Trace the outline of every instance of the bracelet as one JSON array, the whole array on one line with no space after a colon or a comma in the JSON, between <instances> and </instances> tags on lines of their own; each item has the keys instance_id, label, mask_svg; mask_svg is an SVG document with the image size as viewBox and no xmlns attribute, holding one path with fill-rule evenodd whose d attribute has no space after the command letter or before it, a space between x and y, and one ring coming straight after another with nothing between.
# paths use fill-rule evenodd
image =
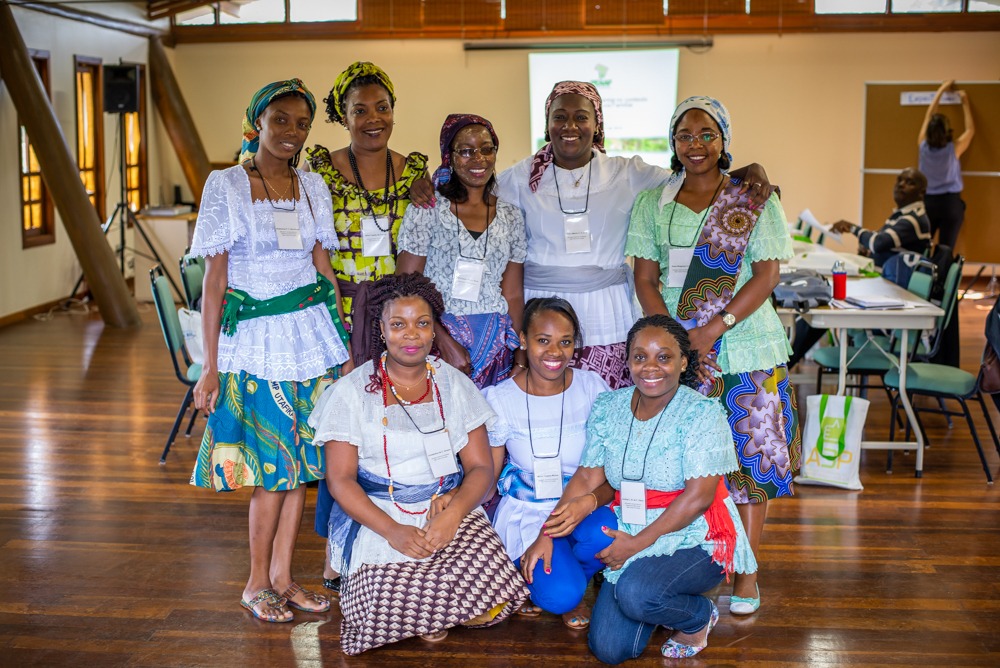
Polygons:
<instances>
[{"instance_id":1,"label":"bracelet","mask_svg":"<svg viewBox=\"0 0 1000 668\"><path fill-rule=\"evenodd\" d=\"M594 510L595 512L599 507L600 506L599 501L596 495L596 493L590 491L589 495L593 496L595 501L595 505Z\"/></svg>"}]
</instances>

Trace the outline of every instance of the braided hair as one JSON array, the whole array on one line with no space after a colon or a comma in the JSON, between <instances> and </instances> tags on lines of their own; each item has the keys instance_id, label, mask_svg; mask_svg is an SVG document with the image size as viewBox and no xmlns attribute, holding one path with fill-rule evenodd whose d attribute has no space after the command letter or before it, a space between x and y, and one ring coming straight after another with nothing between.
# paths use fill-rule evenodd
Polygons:
<instances>
[{"instance_id":1,"label":"braided hair","mask_svg":"<svg viewBox=\"0 0 1000 668\"><path fill-rule=\"evenodd\" d=\"M424 300L430 307L435 324L440 324L440 320L445 311L443 298L431 280L419 273L398 274L390 274L374 282L369 289L364 317L368 319L372 336L368 343L366 358L373 361L378 359L387 348L379 326L386 306L389 302L405 297L418 297ZM379 369L379 364L375 364L373 372L365 389L371 393L379 393L382 381ZM431 354L440 356L436 343L432 343Z\"/></svg>"},{"instance_id":2,"label":"braided hair","mask_svg":"<svg viewBox=\"0 0 1000 668\"><path fill-rule=\"evenodd\" d=\"M668 315L660 314L653 314L642 318L635 323L628 333L626 343L626 359L630 358L632 345L637 334L647 328L660 328L673 337L677 341L682 358L686 358L688 363L680 378L680 383L691 388L697 388L699 381L696 371L699 363L697 351L691 348L689 336L686 329L676 320Z\"/></svg>"}]
</instances>

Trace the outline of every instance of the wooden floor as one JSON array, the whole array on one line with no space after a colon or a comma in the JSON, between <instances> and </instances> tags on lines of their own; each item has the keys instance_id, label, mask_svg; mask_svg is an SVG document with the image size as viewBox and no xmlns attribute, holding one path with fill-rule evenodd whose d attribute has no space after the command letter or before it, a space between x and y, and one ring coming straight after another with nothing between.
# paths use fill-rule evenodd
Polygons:
<instances>
[{"instance_id":1,"label":"wooden floor","mask_svg":"<svg viewBox=\"0 0 1000 668\"><path fill-rule=\"evenodd\" d=\"M565 629L556 617L515 618L491 630L457 629L439 646L413 639L354 659L339 650L339 614L297 615L294 624L270 625L253 620L237 603L247 575L247 493L217 494L187 485L199 439L179 439L165 467L156 462L183 392L170 367L155 316L147 306L141 331L111 330L92 317L61 315L48 322L30 321L0 330L0 666L534 666L598 665L588 653L583 634ZM723 585L716 593L723 614L706 651L685 665L904 665L999 666L1000 656L1000 486L987 486L967 430L959 422L950 432L942 419L930 416L924 478L913 478L913 455L897 455L894 474L884 473L884 453L866 452L862 463L863 493L798 486L799 496L772 504L761 553L763 608L751 618L734 619L727 613L729 592ZM312 532L308 510L296 554L296 575L304 585L319 586L323 543ZM966 302L961 309L964 367L977 369L986 311ZM868 433L887 431L885 398L874 395ZM662 630L635 666L661 666ZM988 444L987 455L994 474L1000 469L996 451ZM814 390L803 383L800 397Z\"/></svg>"}]
</instances>

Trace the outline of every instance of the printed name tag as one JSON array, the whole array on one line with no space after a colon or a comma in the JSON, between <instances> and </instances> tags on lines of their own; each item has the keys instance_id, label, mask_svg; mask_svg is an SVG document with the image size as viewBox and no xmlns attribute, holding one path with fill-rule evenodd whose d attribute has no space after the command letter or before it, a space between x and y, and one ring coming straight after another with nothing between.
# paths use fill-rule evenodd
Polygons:
<instances>
[{"instance_id":1,"label":"printed name tag","mask_svg":"<svg viewBox=\"0 0 1000 668\"><path fill-rule=\"evenodd\" d=\"M564 214L564 230L566 249L567 254L586 253L591 252L591 235L589 225L589 217L587 212L582 213Z\"/></svg>"},{"instance_id":2,"label":"printed name tag","mask_svg":"<svg viewBox=\"0 0 1000 668\"><path fill-rule=\"evenodd\" d=\"M646 492L644 482L622 480L620 492L621 496L621 513L622 521L628 524L646 525Z\"/></svg>"},{"instance_id":3,"label":"printed name tag","mask_svg":"<svg viewBox=\"0 0 1000 668\"><path fill-rule=\"evenodd\" d=\"M693 258L694 248L682 248L680 249L670 249L669 256L669 270L667 287L682 288L685 282L689 267Z\"/></svg>"},{"instance_id":4,"label":"printed name tag","mask_svg":"<svg viewBox=\"0 0 1000 668\"><path fill-rule=\"evenodd\" d=\"M433 475L439 477L458 472L456 459L452 450L451 444L447 429L443 429L435 433L423 435L423 443L426 455Z\"/></svg>"},{"instance_id":5,"label":"printed name tag","mask_svg":"<svg viewBox=\"0 0 1000 668\"><path fill-rule=\"evenodd\" d=\"M459 257L456 262L452 288L452 298L473 302L479 302L480 293L486 264L480 260Z\"/></svg>"},{"instance_id":6,"label":"printed name tag","mask_svg":"<svg viewBox=\"0 0 1000 668\"><path fill-rule=\"evenodd\" d=\"M385 216L374 218L362 216L362 253L364 257L379 257L391 255L391 224L389 218Z\"/></svg>"},{"instance_id":7,"label":"printed name tag","mask_svg":"<svg viewBox=\"0 0 1000 668\"><path fill-rule=\"evenodd\" d=\"M298 214L294 211L274 211L273 216L278 244L278 248L284 250L303 250L303 245L299 225Z\"/></svg>"},{"instance_id":8,"label":"printed name tag","mask_svg":"<svg viewBox=\"0 0 1000 668\"><path fill-rule=\"evenodd\" d=\"M563 488L563 480L561 464L561 460L559 456L545 458L533 457L533 464L534 491L536 500L557 499L562 496Z\"/></svg>"}]
</instances>

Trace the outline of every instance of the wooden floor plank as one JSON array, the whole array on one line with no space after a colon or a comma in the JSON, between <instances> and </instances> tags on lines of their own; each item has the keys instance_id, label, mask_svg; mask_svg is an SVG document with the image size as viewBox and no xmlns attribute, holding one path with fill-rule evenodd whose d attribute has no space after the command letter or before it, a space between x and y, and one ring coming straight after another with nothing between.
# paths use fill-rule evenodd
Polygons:
<instances>
[{"instance_id":1,"label":"wooden floor plank","mask_svg":"<svg viewBox=\"0 0 1000 668\"><path fill-rule=\"evenodd\" d=\"M413 639L354 658L339 652L339 611L321 615L297 614L295 624L262 624L237 606L247 572L247 491L219 495L188 485L204 420L199 420L193 439L178 438L165 466L156 463L185 389L174 378L153 313L145 310L142 330L111 330L93 318L60 316L48 322L28 321L0 329L0 537L0 666L256 666L530 667L599 665L587 651L585 634L568 630L557 617L516 618L488 630L456 629L438 646ZM797 497L771 503L761 556L762 609L751 618L734 618L726 611L731 590L723 584L714 593L723 612L708 649L694 661L669 663L659 656L662 629L634 666L1000 666L1000 490L987 485L966 425L957 420L951 430L942 418L929 416L924 478L913 478L914 453L895 453L893 474L885 473L885 452L866 452L862 461L863 493L799 486ZM310 488L294 568L299 581L314 588L319 586L324 543L311 530L315 488ZM975 371L983 345L982 325L986 312L972 303L960 305L963 366ZM876 391L869 416L868 433L888 433L887 400ZM794 376L801 397L814 392L814 373L808 368ZM987 457L994 474L1000 475L997 451L986 441ZM982 416L975 416L982 438L988 438Z\"/></svg>"}]
</instances>

